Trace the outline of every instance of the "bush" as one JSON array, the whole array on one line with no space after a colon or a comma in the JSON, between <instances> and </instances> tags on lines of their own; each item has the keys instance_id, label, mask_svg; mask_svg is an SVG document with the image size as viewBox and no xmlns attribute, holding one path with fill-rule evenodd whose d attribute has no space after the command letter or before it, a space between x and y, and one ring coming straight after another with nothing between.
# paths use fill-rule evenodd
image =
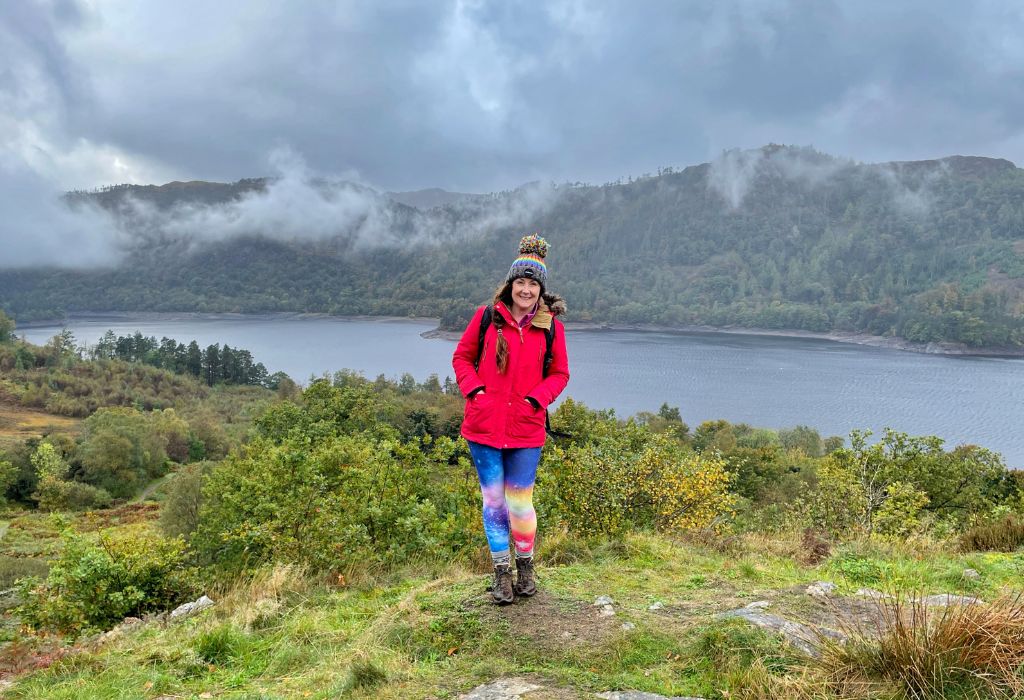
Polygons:
<instances>
[{"instance_id":1,"label":"bush","mask_svg":"<svg viewBox=\"0 0 1024 700\"><path fill-rule=\"evenodd\" d=\"M47 477L39 481L34 495L41 510L49 511L68 510L78 511L104 508L110 505L112 497L106 490L83 483Z\"/></svg>"},{"instance_id":2,"label":"bush","mask_svg":"<svg viewBox=\"0 0 1024 700\"><path fill-rule=\"evenodd\" d=\"M730 513L736 497L727 490L732 480L721 458L708 454L700 455L684 451L665 436L653 434L636 426L624 426L619 435L608 436L587 444L570 446L567 451L549 447L542 470L544 478L539 497L548 516L562 521L571 532L582 535L617 535L633 527L651 527L667 532L719 527Z\"/></svg>"},{"instance_id":3,"label":"bush","mask_svg":"<svg viewBox=\"0 0 1024 700\"><path fill-rule=\"evenodd\" d=\"M133 408L101 409L85 420L83 440L77 452L82 466L81 478L87 482L105 489L116 497L131 497L146 481L164 474L168 438L164 433L175 435L176 440L180 439L184 423L171 413L145 414Z\"/></svg>"},{"instance_id":4,"label":"bush","mask_svg":"<svg viewBox=\"0 0 1024 700\"><path fill-rule=\"evenodd\" d=\"M1008 514L999 521L975 526L967 530L961 538L961 546L966 551L990 551L1011 552L1024 545L1024 520L1012 514Z\"/></svg>"},{"instance_id":5,"label":"bush","mask_svg":"<svg viewBox=\"0 0 1024 700\"><path fill-rule=\"evenodd\" d=\"M198 526L202 496L202 488L205 478L210 472L213 465L208 462L200 462L181 467L171 480L167 496L162 505L160 516L160 527L164 534L171 537L180 536L189 537Z\"/></svg>"},{"instance_id":6,"label":"bush","mask_svg":"<svg viewBox=\"0 0 1024 700\"><path fill-rule=\"evenodd\" d=\"M117 536L102 535L96 540L69 533L64 534L64 546L60 556L52 565L45 581L35 578L22 579L17 586L23 603L17 610L24 624L34 629L53 630L74 635L90 629L106 629L120 622L123 618L168 609L195 595L197 587L196 573L186 565L184 542L180 539L167 539L147 533L136 533Z\"/></svg>"},{"instance_id":7,"label":"bush","mask_svg":"<svg viewBox=\"0 0 1024 700\"><path fill-rule=\"evenodd\" d=\"M212 471L203 488L199 524L192 539L199 553L227 574L267 563L303 563L315 571L340 571L356 566L389 565L424 556L444 556L460 553L480 544L479 490L465 447L448 438L401 441L395 429L371 419L377 409L364 391L316 382L303 395L305 406L277 403L256 421L262 434L224 460Z\"/></svg>"}]
</instances>

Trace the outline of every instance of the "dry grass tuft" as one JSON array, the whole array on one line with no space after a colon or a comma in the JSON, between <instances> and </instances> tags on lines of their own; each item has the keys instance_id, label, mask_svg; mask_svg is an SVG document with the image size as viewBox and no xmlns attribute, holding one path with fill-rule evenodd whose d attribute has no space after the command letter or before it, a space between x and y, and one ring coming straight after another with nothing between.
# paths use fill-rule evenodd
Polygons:
<instances>
[{"instance_id":1,"label":"dry grass tuft","mask_svg":"<svg viewBox=\"0 0 1024 700\"><path fill-rule=\"evenodd\" d=\"M946 697L954 690L969 697L1014 698L1024 694L1024 597L1019 593L988 604L955 603L947 606L926 605L921 597L896 597L879 601L879 614L871 629L857 628L846 630L850 638L845 645L822 639L823 656L820 663L829 685L840 690L881 682L891 685L905 697L917 700Z\"/></svg>"},{"instance_id":2,"label":"dry grass tuft","mask_svg":"<svg viewBox=\"0 0 1024 700\"><path fill-rule=\"evenodd\" d=\"M967 552L978 551L989 551L1012 552L1024 544L1024 520L1010 513L999 521L975 526L965 532L960 541L962 549Z\"/></svg>"},{"instance_id":3,"label":"dry grass tuft","mask_svg":"<svg viewBox=\"0 0 1024 700\"><path fill-rule=\"evenodd\" d=\"M827 559L831 554L831 545L826 535L822 532L812 528L808 528L803 531L801 539L802 550L800 560L809 565L815 565Z\"/></svg>"},{"instance_id":4,"label":"dry grass tuft","mask_svg":"<svg viewBox=\"0 0 1024 700\"><path fill-rule=\"evenodd\" d=\"M281 614L287 601L292 598L302 598L304 593L308 592L313 584L304 569L293 564L279 565L255 571L250 577L237 582L230 588L222 592L218 604L218 610L230 616L243 628L248 629L264 627Z\"/></svg>"}]
</instances>

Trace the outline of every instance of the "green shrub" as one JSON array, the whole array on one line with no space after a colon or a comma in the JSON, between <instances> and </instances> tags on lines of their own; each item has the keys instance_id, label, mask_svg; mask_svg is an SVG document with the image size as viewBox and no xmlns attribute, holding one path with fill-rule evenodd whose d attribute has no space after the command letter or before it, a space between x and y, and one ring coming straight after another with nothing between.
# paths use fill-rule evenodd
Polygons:
<instances>
[{"instance_id":1,"label":"green shrub","mask_svg":"<svg viewBox=\"0 0 1024 700\"><path fill-rule=\"evenodd\" d=\"M181 467L171 480L166 497L161 508L159 524L164 534L170 537L180 536L189 537L198 526L204 480L213 468L212 462L198 462Z\"/></svg>"},{"instance_id":2,"label":"green shrub","mask_svg":"<svg viewBox=\"0 0 1024 700\"><path fill-rule=\"evenodd\" d=\"M173 435L179 450L183 450L187 458L187 448L184 444L183 422L171 413L156 412L147 414L132 408L105 408L97 411L84 421L83 440L77 451L82 468L81 478L86 482L103 488L116 497L130 497L149 480L164 474L167 457L168 435Z\"/></svg>"},{"instance_id":3,"label":"green shrub","mask_svg":"<svg viewBox=\"0 0 1024 700\"><path fill-rule=\"evenodd\" d=\"M477 484L465 447L446 437L402 441L394 428L371 419L377 411L364 390L334 387L318 381L304 393L305 406L284 403L273 406L255 422L262 434L214 467L203 488L199 524L192 539L200 555L227 574L266 563L302 563L317 571L341 571L353 566L389 565L424 556L446 556L466 551L482 543Z\"/></svg>"},{"instance_id":4,"label":"green shrub","mask_svg":"<svg viewBox=\"0 0 1024 700\"><path fill-rule=\"evenodd\" d=\"M967 530L961 537L961 546L966 551L990 551L1011 552L1024 545L1024 520L1014 514L1008 514L1000 520L994 522L977 525Z\"/></svg>"},{"instance_id":5,"label":"green shrub","mask_svg":"<svg viewBox=\"0 0 1024 700\"><path fill-rule=\"evenodd\" d=\"M35 629L54 630L74 635L88 629L107 629L127 617L168 609L195 595L197 587L196 573L186 565L184 541L177 539L167 539L147 533L134 532L117 536L102 534L96 540L69 533L64 534L64 546L60 556L52 565L45 581L35 578L24 579L17 584L23 604L17 609L24 624Z\"/></svg>"},{"instance_id":6,"label":"green shrub","mask_svg":"<svg viewBox=\"0 0 1024 700\"><path fill-rule=\"evenodd\" d=\"M110 505L112 498L106 490L84 483L46 477L39 481L34 496L38 502L39 508L47 511L70 510L78 511L104 508Z\"/></svg>"},{"instance_id":7,"label":"green shrub","mask_svg":"<svg viewBox=\"0 0 1024 700\"><path fill-rule=\"evenodd\" d=\"M920 526L920 516L922 511L929 502L927 494L908 483L896 481L888 485L885 499L875 514L874 524L877 532L885 536L898 539L904 538L917 531Z\"/></svg>"},{"instance_id":8,"label":"green shrub","mask_svg":"<svg viewBox=\"0 0 1024 700\"><path fill-rule=\"evenodd\" d=\"M636 527L650 527L665 531L697 530L717 527L729 516L736 499L728 490L733 477L726 471L724 461L712 454L698 454L686 451L668 437L656 434L638 426L626 425L615 434L601 437L589 443L572 445L564 451L558 447L549 447L542 466L539 493L540 508L547 518L559 520L573 533L581 535L617 535Z\"/></svg>"},{"instance_id":9,"label":"green shrub","mask_svg":"<svg viewBox=\"0 0 1024 700\"><path fill-rule=\"evenodd\" d=\"M852 583L862 585L878 585L882 582L887 572L888 566L885 562L869 557L850 552L845 552L832 560L829 564L830 569L840 574Z\"/></svg>"}]
</instances>

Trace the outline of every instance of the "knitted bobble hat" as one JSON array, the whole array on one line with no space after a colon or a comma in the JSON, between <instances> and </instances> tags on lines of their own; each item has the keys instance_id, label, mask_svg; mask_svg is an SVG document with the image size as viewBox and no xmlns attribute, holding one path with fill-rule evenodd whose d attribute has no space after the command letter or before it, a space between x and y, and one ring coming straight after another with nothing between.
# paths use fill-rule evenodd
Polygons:
<instances>
[{"instance_id":1,"label":"knitted bobble hat","mask_svg":"<svg viewBox=\"0 0 1024 700\"><path fill-rule=\"evenodd\" d=\"M547 279L547 268L544 260L549 248L547 241L536 234L532 234L522 237L519 246L519 256L511 265L506 281L511 281L518 278L526 278L533 279L540 283L542 288L546 287Z\"/></svg>"}]
</instances>

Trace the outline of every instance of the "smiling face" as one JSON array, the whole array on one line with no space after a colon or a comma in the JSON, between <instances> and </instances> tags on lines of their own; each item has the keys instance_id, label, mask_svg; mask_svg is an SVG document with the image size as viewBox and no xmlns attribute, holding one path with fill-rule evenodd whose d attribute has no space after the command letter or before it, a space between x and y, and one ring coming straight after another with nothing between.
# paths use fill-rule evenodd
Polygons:
<instances>
[{"instance_id":1,"label":"smiling face","mask_svg":"<svg viewBox=\"0 0 1024 700\"><path fill-rule=\"evenodd\" d=\"M541 291L541 286L539 282L533 279L520 277L513 280L511 289L512 305L512 312L514 316L519 317L532 311L537 302L540 297Z\"/></svg>"}]
</instances>

